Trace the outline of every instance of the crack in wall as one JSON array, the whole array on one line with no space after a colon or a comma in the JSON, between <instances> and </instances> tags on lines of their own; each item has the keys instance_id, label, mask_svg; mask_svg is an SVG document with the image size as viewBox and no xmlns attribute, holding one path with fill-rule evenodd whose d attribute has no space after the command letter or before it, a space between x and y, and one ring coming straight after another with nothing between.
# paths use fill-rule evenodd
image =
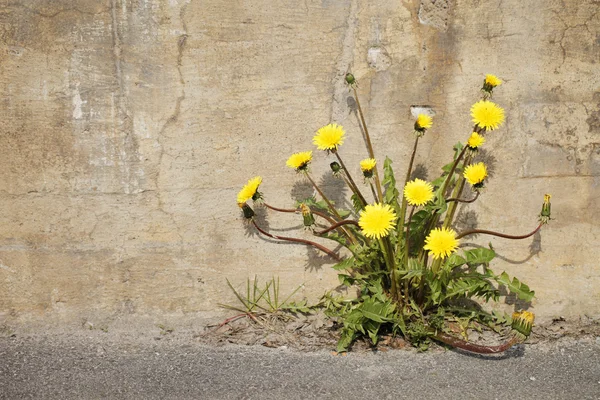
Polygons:
<instances>
[{"instance_id":1,"label":"crack in wall","mask_svg":"<svg viewBox=\"0 0 600 400\"><path fill-rule=\"evenodd\" d=\"M185 82L184 76L182 71L184 51L187 45L188 36L188 28L185 19L185 15L188 4L184 4L181 8L179 13L179 17L182 27L183 32L177 39L177 47L176 68L181 88L181 94L176 98L174 110L170 117L166 121L158 132L157 141L160 147L160 151L158 161L158 168L156 176L156 182L158 206L159 210L170 217L173 224L176 229L176 233L179 238L181 246L183 243L183 237L179 231L179 227L175 219L174 214L165 210L165 206L161 194L164 191L158 189L160 185L160 177L163 166L164 156L169 154L165 150L165 146L161 140L167 129L176 123L179 119L181 112L181 104L186 99Z\"/></svg>"},{"instance_id":2,"label":"crack in wall","mask_svg":"<svg viewBox=\"0 0 600 400\"><path fill-rule=\"evenodd\" d=\"M344 78L350 70L354 60L354 55L355 37L358 24L358 0L352 0L349 9L348 16L346 20L346 28L343 39L341 52L336 63L333 85L331 108L330 117L331 122L338 122L344 119L346 112L346 105L347 89Z\"/></svg>"},{"instance_id":3,"label":"crack in wall","mask_svg":"<svg viewBox=\"0 0 600 400\"><path fill-rule=\"evenodd\" d=\"M565 46L564 42L566 35L569 30L583 27L590 35L595 36L590 30L588 25L600 12L600 10L597 10L593 13L582 23L570 25L562 18L560 11L552 10L556 17L560 20L564 27L560 34L560 39L558 40L558 44L561 50L562 56L562 63L555 69L561 68L565 64L567 56L567 50ZM551 41L550 44L556 43L556 41Z\"/></svg>"}]
</instances>

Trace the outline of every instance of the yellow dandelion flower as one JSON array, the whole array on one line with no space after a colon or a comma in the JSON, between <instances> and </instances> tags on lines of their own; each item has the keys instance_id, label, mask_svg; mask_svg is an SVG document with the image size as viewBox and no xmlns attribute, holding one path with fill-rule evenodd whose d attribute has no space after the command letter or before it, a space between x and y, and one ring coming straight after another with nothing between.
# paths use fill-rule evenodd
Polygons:
<instances>
[{"instance_id":1,"label":"yellow dandelion flower","mask_svg":"<svg viewBox=\"0 0 600 400\"><path fill-rule=\"evenodd\" d=\"M468 183L474 186L481 185L487 176L487 169L483 161L478 163L469 165L465 168L463 176L464 176Z\"/></svg>"},{"instance_id":2,"label":"yellow dandelion flower","mask_svg":"<svg viewBox=\"0 0 600 400\"><path fill-rule=\"evenodd\" d=\"M308 151L306 152L301 152L295 153L289 157L286 163L287 166L296 170L297 171L305 170L312 159L312 151Z\"/></svg>"},{"instance_id":3,"label":"yellow dandelion flower","mask_svg":"<svg viewBox=\"0 0 600 400\"><path fill-rule=\"evenodd\" d=\"M471 149L476 149L484 144L486 140L483 136L476 132L473 132L471 136L469 138L467 144Z\"/></svg>"},{"instance_id":4,"label":"yellow dandelion flower","mask_svg":"<svg viewBox=\"0 0 600 400\"><path fill-rule=\"evenodd\" d=\"M259 186L262 182L262 177L256 176L248 181L246 185L241 189L237 196L237 203L242 204L252 199L257 195Z\"/></svg>"},{"instance_id":5,"label":"yellow dandelion flower","mask_svg":"<svg viewBox=\"0 0 600 400\"><path fill-rule=\"evenodd\" d=\"M369 172L373 170L375 168L376 164L376 160L371 158L366 158L368 159L363 159L360 163L361 171L364 172Z\"/></svg>"},{"instance_id":6,"label":"yellow dandelion flower","mask_svg":"<svg viewBox=\"0 0 600 400\"><path fill-rule=\"evenodd\" d=\"M478 133L477 132L473 132L469 138L467 142L467 145L472 149L476 149L482 146L486 141L484 137Z\"/></svg>"},{"instance_id":7,"label":"yellow dandelion flower","mask_svg":"<svg viewBox=\"0 0 600 400\"><path fill-rule=\"evenodd\" d=\"M345 132L342 126L335 124L329 124L319 129L316 134L313 138L313 144L315 144L319 150L336 151L339 146L343 144L344 140Z\"/></svg>"},{"instance_id":8,"label":"yellow dandelion flower","mask_svg":"<svg viewBox=\"0 0 600 400\"><path fill-rule=\"evenodd\" d=\"M423 180L417 178L412 181L406 184L404 190L404 195L409 205L419 206L423 205L429 202L434 197L433 188L431 184Z\"/></svg>"},{"instance_id":9,"label":"yellow dandelion flower","mask_svg":"<svg viewBox=\"0 0 600 400\"><path fill-rule=\"evenodd\" d=\"M419 114L415 122L414 129L417 131L422 132L426 130L427 129L431 128L432 124L432 117L426 114Z\"/></svg>"},{"instance_id":10,"label":"yellow dandelion flower","mask_svg":"<svg viewBox=\"0 0 600 400\"><path fill-rule=\"evenodd\" d=\"M504 121L504 110L493 102L486 100L481 100L473 105L471 108L471 114L474 123L478 125L478 126L487 130L493 130L498 128Z\"/></svg>"},{"instance_id":11,"label":"yellow dandelion flower","mask_svg":"<svg viewBox=\"0 0 600 400\"><path fill-rule=\"evenodd\" d=\"M445 258L452 254L458 248L459 241L456 237L456 233L454 230L447 228L434 228L429 234L425 240L426 245L422 248L429 251L430 255L437 259L441 258Z\"/></svg>"},{"instance_id":12,"label":"yellow dandelion flower","mask_svg":"<svg viewBox=\"0 0 600 400\"><path fill-rule=\"evenodd\" d=\"M358 222L363 234L370 238L378 239L386 236L389 234L390 230L394 228L396 221L396 215L390 205L377 203L373 205L367 205L360 213L360 217Z\"/></svg>"},{"instance_id":13,"label":"yellow dandelion flower","mask_svg":"<svg viewBox=\"0 0 600 400\"><path fill-rule=\"evenodd\" d=\"M496 76L491 74L487 74L485 78L484 85L488 86L492 88L493 88L502 84L502 81Z\"/></svg>"}]
</instances>

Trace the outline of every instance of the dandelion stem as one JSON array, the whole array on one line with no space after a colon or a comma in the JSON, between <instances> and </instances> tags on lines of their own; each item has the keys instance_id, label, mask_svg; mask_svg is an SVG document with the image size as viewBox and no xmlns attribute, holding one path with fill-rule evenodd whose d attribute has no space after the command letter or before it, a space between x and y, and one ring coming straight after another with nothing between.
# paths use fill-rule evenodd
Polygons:
<instances>
[{"instance_id":1,"label":"dandelion stem","mask_svg":"<svg viewBox=\"0 0 600 400\"><path fill-rule=\"evenodd\" d=\"M275 211L287 213L300 213L303 211L300 209L284 209L275 207L270 205L263 201L263 203L266 207ZM336 220L321 212L313 209L310 209L312 213L328 221L332 225L336 224ZM347 231L343 228L340 227L340 231L353 243L356 243L356 238L354 237Z\"/></svg>"},{"instance_id":2,"label":"dandelion stem","mask_svg":"<svg viewBox=\"0 0 600 400\"><path fill-rule=\"evenodd\" d=\"M443 185L440 193L444 194L453 175L459 162L460 162L465 153L468 146L464 146L462 150L459 155L454 162L448 175Z\"/></svg>"},{"instance_id":3,"label":"dandelion stem","mask_svg":"<svg viewBox=\"0 0 600 400\"><path fill-rule=\"evenodd\" d=\"M405 261L407 267L408 265L408 261L410 248L409 244L410 224L413 214L415 210L415 206L412 206L409 216L408 221L408 223L406 231L405 248L406 248L405 255Z\"/></svg>"},{"instance_id":4,"label":"dandelion stem","mask_svg":"<svg viewBox=\"0 0 600 400\"><path fill-rule=\"evenodd\" d=\"M453 221L456 210L458 203L453 201L448 207L444 220L443 227L448 228L450 227ZM458 180L455 187L453 194L453 198L458 198L462 192L465 184L465 179L463 175L461 175ZM463 163L463 169L471 163L471 156L468 156Z\"/></svg>"},{"instance_id":5,"label":"dandelion stem","mask_svg":"<svg viewBox=\"0 0 600 400\"><path fill-rule=\"evenodd\" d=\"M465 236L473 234L485 234L499 237L514 240L524 239L534 235L540 230L544 223L540 223L536 229L529 233L524 235L510 235L497 232L488 230L484 230L476 229L467 231L460 234L455 239L459 239Z\"/></svg>"},{"instance_id":6,"label":"dandelion stem","mask_svg":"<svg viewBox=\"0 0 600 400\"><path fill-rule=\"evenodd\" d=\"M371 191L372 194L375 202L377 201L377 195L374 187L372 183L370 181L369 184Z\"/></svg>"},{"instance_id":7,"label":"dandelion stem","mask_svg":"<svg viewBox=\"0 0 600 400\"><path fill-rule=\"evenodd\" d=\"M379 239L379 241L390 276L391 283L392 297L396 300L402 303L402 294L398 288L396 276L395 272L395 268L391 244L388 237L384 237Z\"/></svg>"},{"instance_id":8,"label":"dandelion stem","mask_svg":"<svg viewBox=\"0 0 600 400\"><path fill-rule=\"evenodd\" d=\"M494 354L504 352L521 341L515 336L514 336L505 343L495 346L491 346L479 345L462 340L439 331L433 338L441 342L449 345L453 347L480 354Z\"/></svg>"},{"instance_id":9,"label":"dandelion stem","mask_svg":"<svg viewBox=\"0 0 600 400\"><path fill-rule=\"evenodd\" d=\"M412 172L412 168L418 144L419 136L417 135L415 139L413 150L409 164L403 188L405 187L409 180ZM400 223L398 226L398 233L404 228L405 216L406 218L407 201L402 191L402 200L400 214Z\"/></svg>"},{"instance_id":10,"label":"dandelion stem","mask_svg":"<svg viewBox=\"0 0 600 400\"><path fill-rule=\"evenodd\" d=\"M358 222L353 220L345 220L338 222L326 229L322 231L315 231L314 233L318 235L322 235L327 233L344 225L347 225L351 224L357 226L359 226Z\"/></svg>"},{"instance_id":11,"label":"dandelion stem","mask_svg":"<svg viewBox=\"0 0 600 400\"><path fill-rule=\"evenodd\" d=\"M350 187L350 188L356 195L361 203L363 207L367 205L367 203L364 197L355 183L345 165L341 157L337 151L334 152L344 172L344 173L348 180L347 182Z\"/></svg>"},{"instance_id":12,"label":"dandelion stem","mask_svg":"<svg viewBox=\"0 0 600 400\"><path fill-rule=\"evenodd\" d=\"M262 234L271 238L280 240L310 245L313 246L327 254L333 258L337 261L339 261L342 259L336 253L329 249L317 243L308 240L297 238L286 237L274 235L269 233L265 231L259 227L255 220L251 220L256 229Z\"/></svg>"},{"instance_id":13,"label":"dandelion stem","mask_svg":"<svg viewBox=\"0 0 600 400\"><path fill-rule=\"evenodd\" d=\"M352 87L358 110L362 126L365 134L365 138L367 143L367 147L369 154L370 158L375 159L374 153L370 137L368 130L362 110L356 89L355 87ZM374 170L375 174L377 191L379 199L379 201L383 201L383 194L382 190L377 166L375 166Z\"/></svg>"},{"instance_id":14,"label":"dandelion stem","mask_svg":"<svg viewBox=\"0 0 600 400\"><path fill-rule=\"evenodd\" d=\"M475 196L473 199L468 200L456 198L450 198L446 200L447 204L449 202L457 201L455 202L467 203L471 203L475 201L476 201L480 194L479 190L478 192L477 190Z\"/></svg>"}]
</instances>

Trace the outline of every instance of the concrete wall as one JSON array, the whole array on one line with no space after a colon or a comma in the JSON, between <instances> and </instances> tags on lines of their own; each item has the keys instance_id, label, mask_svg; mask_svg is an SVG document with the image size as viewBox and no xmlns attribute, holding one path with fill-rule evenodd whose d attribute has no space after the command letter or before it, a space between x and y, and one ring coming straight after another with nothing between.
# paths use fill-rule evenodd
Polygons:
<instances>
[{"instance_id":1,"label":"concrete wall","mask_svg":"<svg viewBox=\"0 0 600 400\"><path fill-rule=\"evenodd\" d=\"M377 154L392 156L399 177L404 173L412 143L410 106L427 105L436 111L435 126L423 140L417 160L432 179L451 154L451 146L470 134L469 106L477 99L484 74L493 72L505 81L493 98L507 110L507 123L489 136L486 156L494 174L479 202L462 210L462 221L511 233L524 233L534 228L544 192L553 194L554 221L535 239L518 242L490 239L500 256L493 269L510 271L538 292L532 308L542 319L560 315L600 315L599 215L600 211L600 2L592 0L134 0L22 0L0 3L0 137L0 322L16 324L32 321L74 322L140 315L198 315L215 309L217 302L234 302L225 278L240 286L249 277L280 276L283 292L305 282L304 294L314 298L338 282L328 259L302 246L280 245L264 240L244 227L234 200L239 188L252 176L263 175L262 190L272 204L290 208L294 198L311 192L284 164L291 152L310 150L313 131L332 121L344 124L349 136L340 153L358 174L358 161L366 156L356 116L342 77L351 69L355 75ZM343 201L348 192L325 175L331 157L316 152L312 169L332 198ZM298 221L269 213L268 224L277 233Z\"/></svg>"}]
</instances>

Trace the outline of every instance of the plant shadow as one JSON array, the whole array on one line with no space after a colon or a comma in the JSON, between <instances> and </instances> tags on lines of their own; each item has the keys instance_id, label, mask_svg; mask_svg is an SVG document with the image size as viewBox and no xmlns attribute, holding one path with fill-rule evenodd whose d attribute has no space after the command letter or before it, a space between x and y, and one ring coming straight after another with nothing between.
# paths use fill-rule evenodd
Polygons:
<instances>
[{"instance_id":1,"label":"plant shadow","mask_svg":"<svg viewBox=\"0 0 600 400\"><path fill-rule=\"evenodd\" d=\"M307 246L307 260L305 266L304 266L306 271L315 272L321 271L325 265L332 265L338 262L330 256L310 246ZM341 247L339 244L336 248L331 248L334 252L338 253Z\"/></svg>"},{"instance_id":2,"label":"plant shadow","mask_svg":"<svg viewBox=\"0 0 600 400\"><path fill-rule=\"evenodd\" d=\"M290 193L293 200L297 202L300 202L314 196L315 191L311 183L305 179L301 180L297 180L294 184Z\"/></svg>"},{"instance_id":3,"label":"plant shadow","mask_svg":"<svg viewBox=\"0 0 600 400\"><path fill-rule=\"evenodd\" d=\"M522 358L525 354L525 346L522 344L518 344L513 346L504 352L500 354L479 354L470 352L462 349L455 348L449 347L450 351L460 354L460 355L482 360L491 361L497 361L516 358Z\"/></svg>"},{"instance_id":4,"label":"plant shadow","mask_svg":"<svg viewBox=\"0 0 600 400\"><path fill-rule=\"evenodd\" d=\"M332 173L325 172L320 178L319 185L324 194L328 197L329 200L333 202L336 208L341 208L352 209L347 197L348 193L348 188L346 184L342 178L335 177Z\"/></svg>"},{"instance_id":5,"label":"plant shadow","mask_svg":"<svg viewBox=\"0 0 600 400\"><path fill-rule=\"evenodd\" d=\"M410 176L410 180L413 180L417 178L426 181L428 177L428 170L425 165L425 164L421 163L417 163L414 167L412 172Z\"/></svg>"},{"instance_id":6,"label":"plant shadow","mask_svg":"<svg viewBox=\"0 0 600 400\"><path fill-rule=\"evenodd\" d=\"M493 178L495 173L497 163L497 159L492 153L485 149L477 149L477 155L473 158L473 163L483 162L486 166L488 178Z\"/></svg>"}]
</instances>

